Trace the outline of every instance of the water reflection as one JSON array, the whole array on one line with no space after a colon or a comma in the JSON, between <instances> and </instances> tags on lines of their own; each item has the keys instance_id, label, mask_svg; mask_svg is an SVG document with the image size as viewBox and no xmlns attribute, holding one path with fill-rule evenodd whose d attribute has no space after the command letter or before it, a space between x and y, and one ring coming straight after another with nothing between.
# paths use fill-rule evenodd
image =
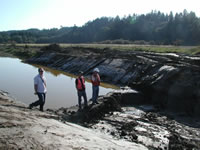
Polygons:
<instances>
[{"instance_id":1,"label":"water reflection","mask_svg":"<svg viewBox=\"0 0 200 150\"><path fill-rule=\"evenodd\" d=\"M31 65L37 67L35 68L43 67L46 72L51 74L55 76L56 77L60 75L65 75L69 77L70 78L75 78L78 76L62 71L53 69L43 66L35 64L31 64ZM114 85L101 82L101 87L114 89L118 89L120 88ZM88 79L86 79L86 82L92 82Z\"/></svg>"},{"instance_id":2,"label":"water reflection","mask_svg":"<svg viewBox=\"0 0 200 150\"><path fill-rule=\"evenodd\" d=\"M37 71L38 65L31 65L23 63L18 59L14 58L8 58L0 57L0 66L1 70L0 77L0 89L8 92L14 97L18 100L19 100L27 104L29 104L37 100L37 96L34 95L33 80L34 76L36 76L38 72ZM75 80L76 76L64 72L51 69L44 67L45 71L45 75L47 79L47 89L48 89L46 102L45 107L46 108L53 108L68 107L77 104L78 100L77 94L75 86ZM105 87L100 87L100 95L103 95L111 91L115 88L117 88L117 87L106 84L101 84ZM86 81L86 91L88 99L90 99L92 95L92 86L90 82Z\"/></svg>"}]
</instances>

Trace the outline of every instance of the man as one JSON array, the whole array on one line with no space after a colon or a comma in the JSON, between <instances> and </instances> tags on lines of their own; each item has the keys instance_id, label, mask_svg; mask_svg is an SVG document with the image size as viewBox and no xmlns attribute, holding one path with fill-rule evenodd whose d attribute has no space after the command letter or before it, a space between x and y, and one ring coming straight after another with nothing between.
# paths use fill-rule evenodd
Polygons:
<instances>
[{"instance_id":1,"label":"man","mask_svg":"<svg viewBox=\"0 0 200 150\"><path fill-rule=\"evenodd\" d=\"M44 69L43 68L39 68L38 70L39 74L38 75L34 77L34 88L35 92L34 94L38 96L38 97L40 99L29 105L29 108L32 109L32 107L36 107L36 106L40 105L40 111L43 111L43 109L45 102L46 94L47 90L46 85L46 77L42 74L44 73Z\"/></svg>"},{"instance_id":2,"label":"man","mask_svg":"<svg viewBox=\"0 0 200 150\"><path fill-rule=\"evenodd\" d=\"M82 109L81 104L81 99L83 96L84 100L84 106L87 107L87 98L85 90L85 81L83 76L83 72L81 71L79 71L79 73L78 77L75 81L76 89L77 89L78 99L79 110L81 110Z\"/></svg>"},{"instance_id":3,"label":"man","mask_svg":"<svg viewBox=\"0 0 200 150\"><path fill-rule=\"evenodd\" d=\"M93 103L91 104L98 104L97 100L99 93L100 78L99 73L99 69L97 68L96 67L93 71L92 78L91 76L92 88L92 92L93 90L92 95L92 99Z\"/></svg>"}]
</instances>

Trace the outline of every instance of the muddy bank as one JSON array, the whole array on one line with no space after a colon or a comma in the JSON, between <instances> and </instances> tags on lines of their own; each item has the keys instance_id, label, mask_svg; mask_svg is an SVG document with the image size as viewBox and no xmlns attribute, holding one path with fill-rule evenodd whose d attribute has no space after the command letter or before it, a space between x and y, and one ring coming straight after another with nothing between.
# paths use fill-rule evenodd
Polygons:
<instances>
[{"instance_id":1,"label":"muddy bank","mask_svg":"<svg viewBox=\"0 0 200 150\"><path fill-rule=\"evenodd\" d=\"M157 149L162 150L171 150L184 149L189 150L191 149L196 150L200 150L200 120L189 118L181 114L177 115L161 111L154 107L149 105L138 105L126 106L122 103L126 100L126 94L135 93L135 91L130 90L116 91L102 97L99 97L99 104L93 106L89 101L89 107L83 110L79 111L77 106L69 108L62 108L58 110L50 110L43 112L41 112L36 108L32 110L28 109L26 105L16 101L11 98L4 92L0 91L0 149L20 149L24 150L31 149L36 149L40 150L45 149L73 149L86 149L90 150L97 149L112 149L119 150L123 149L128 150L132 149L137 150Z\"/></svg>"},{"instance_id":2,"label":"muddy bank","mask_svg":"<svg viewBox=\"0 0 200 150\"><path fill-rule=\"evenodd\" d=\"M93 105L89 101L89 107L82 110L78 112L78 105L70 108L61 108L55 111L49 110L49 111L53 112L61 117L61 120L75 123L105 134L111 136L115 139L123 139L130 142L141 144L149 149L170 150L184 149L188 150L192 149L196 150L200 149L200 120L189 117L181 113L177 114L165 111L160 110L152 105L144 105L137 103L127 104L127 99L132 93L136 96L140 95L138 92L128 89L125 90L117 91L98 98L99 104Z\"/></svg>"},{"instance_id":3,"label":"muddy bank","mask_svg":"<svg viewBox=\"0 0 200 150\"><path fill-rule=\"evenodd\" d=\"M99 149L97 150L103 149L108 150L112 149L119 150L124 149L128 150L132 149L139 150L147 150L147 147L137 143L128 141L123 139L115 139L110 135L87 128L71 123L67 122L63 122L60 120L60 116L50 112L41 112L36 109L31 110L26 108L29 107L19 102L15 101L11 98L4 92L0 91L0 150L28 150L32 149L43 150L56 150L54 149L64 150L68 149L71 150L78 149L76 150L86 149L90 150Z\"/></svg>"},{"instance_id":4,"label":"muddy bank","mask_svg":"<svg viewBox=\"0 0 200 150\"><path fill-rule=\"evenodd\" d=\"M181 112L186 113L194 117L199 117L200 115L200 94L200 56L189 56L181 54L174 54L170 53L166 54L150 53L138 51L124 51L107 49L107 48L99 50L94 48L74 47L61 49L56 50L46 48L37 55L27 60L28 63L40 64L52 68L71 73L76 75L79 70L83 71L85 76L89 78L92 71L95 67L99 67L102 81L121 86L129 86L138 91L143 95L143 99L146 103L151 104L158 105L160 109L164 109L176 112Z\"/></svg>"}]
</instances>

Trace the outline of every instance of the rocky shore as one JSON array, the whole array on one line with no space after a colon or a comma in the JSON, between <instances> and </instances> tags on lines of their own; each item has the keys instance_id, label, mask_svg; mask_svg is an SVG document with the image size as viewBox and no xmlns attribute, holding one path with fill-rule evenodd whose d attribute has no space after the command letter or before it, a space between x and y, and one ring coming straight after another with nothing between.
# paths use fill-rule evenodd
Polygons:
<instances>
[{"instance_id":1,"label":"rocky shore","mask_svg":"<svg viewBox=\"0 0 200 150\"><path fill-rule=\"evenodd\" d=\"M98 50L94 48L75 47L77 48L70 47L54 50L54 47L46 47L37 55L25 61L29 63L39 64L76 75L80 70L83 71L85 76L89 78L92 71L95 67L99 67L102 81L121 86L128 86L140 92L142 96L139 97L139 101L145 102L149 104L157 105L162 109L178 112L186 113L194 117L200 117L200 73L199 75L200 67L200 55L188 56L184 54L164 53L156 53L137 51L132 51L105 49ZM130 98L128 102L132 101L135 103L138 99L131 100Z\"/></svg>"}]
</instances>

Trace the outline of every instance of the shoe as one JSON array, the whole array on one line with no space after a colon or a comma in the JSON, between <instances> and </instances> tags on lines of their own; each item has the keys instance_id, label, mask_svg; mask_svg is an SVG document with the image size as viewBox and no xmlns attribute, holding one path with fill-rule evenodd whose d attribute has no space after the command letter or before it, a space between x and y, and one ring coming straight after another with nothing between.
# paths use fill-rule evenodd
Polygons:
<instances>
[{"instance_id":1,"label":"shoe","mask_svg":"<svg viewBox=\"0 0 200 150\"><path fill-rule=\"evenodd\" d=\"M94 103L99 104L97 101Z\"/></svg>"},{"instance_id":2,"label":"shoe","mask_svg":"<svg viewBox=\"0 0 200 150\"><path fill-rule=\"evenodd\" d=\"M79 107L78 112L81 112L83 110L80 108Z\"/></svg>"}]
</instances>

